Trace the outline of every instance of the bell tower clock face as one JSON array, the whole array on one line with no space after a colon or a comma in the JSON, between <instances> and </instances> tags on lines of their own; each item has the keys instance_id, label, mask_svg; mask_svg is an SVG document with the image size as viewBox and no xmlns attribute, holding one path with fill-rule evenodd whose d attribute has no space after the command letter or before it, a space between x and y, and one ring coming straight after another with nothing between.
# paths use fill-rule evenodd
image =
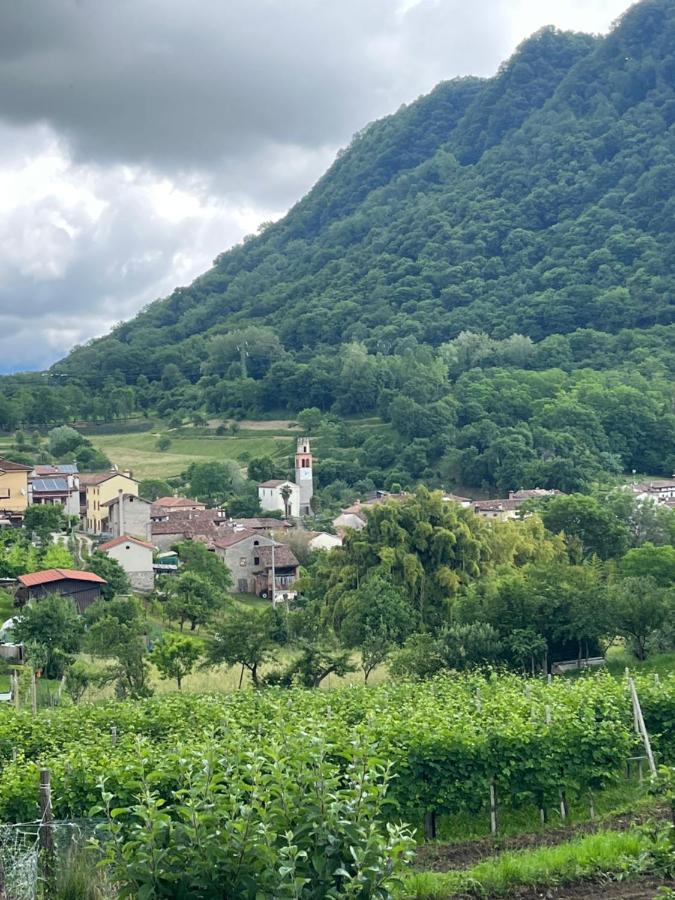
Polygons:
<instances>
[{"instance_id":1,"label":"bell tower clock face","mask_svg":"<svg viewBox=\"0 0 675 900\"><path fill-rule=\"evenodd\" d=\"M312 473L311 469L307 468L302 468L304 469L300 469L300 478L303 480L307 480L311 479L312 475Z\"/></svg>"}]
</instances>

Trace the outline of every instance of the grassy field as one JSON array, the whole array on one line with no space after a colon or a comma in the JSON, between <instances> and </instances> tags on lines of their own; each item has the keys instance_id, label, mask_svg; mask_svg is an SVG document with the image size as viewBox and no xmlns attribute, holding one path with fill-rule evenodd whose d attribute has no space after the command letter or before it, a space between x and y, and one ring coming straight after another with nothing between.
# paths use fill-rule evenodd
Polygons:
<instances>
[{"instance_id":1,"label":"grassy field","mask_svg":"<svg viewBox=\"0 0 675 900\"><path fill-rule=\"evenodd\" d=\"M234 460L243 465L252 457L266 455L279 459L289 456L293 451L292 439L283 430L273 426L269 431L262 429L243 429L236 435L219 436L201 431L191 434L186 428L177 433L165 428L153 432L135 433L120 433L108 435L91 435L89 439L95 447L99 449L115 464L122 469L131 469L137 479L170 477L180 474L193 462ZM156 443L160 434L165 434L171 439L171 445L167 451L161 452L156 449Z\"/></svg>"}]
</instances>

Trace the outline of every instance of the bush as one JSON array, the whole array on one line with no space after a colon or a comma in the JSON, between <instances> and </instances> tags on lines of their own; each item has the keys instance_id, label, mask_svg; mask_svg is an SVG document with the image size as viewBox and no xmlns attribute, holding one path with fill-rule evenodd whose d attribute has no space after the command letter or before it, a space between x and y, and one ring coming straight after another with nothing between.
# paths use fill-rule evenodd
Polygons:
<instances>
[{"instance_id":1,"label":"bush","mask_svg":"<svg viewBox=\"0 0 675 900\"><path fill-rule=\"evenodd\" d=\"M405 862L412 856L413 837L406 827L383 823L383 808L389 780L389 772L363 747L355 747L344 769L332 759L335 748L318 735L313 737L290 728L261 746L250 750L233 736L228 746L167 755L161 766L180 773L180 782L169 798L152 789L143 770L128 773L139 782L141 801L121 809L111 792L103 793L108 819L106 830L113 839L104 841L103 848L125 896L211 898L215 897L336 898L389 898Z\"/></svg>"}]
</instances>

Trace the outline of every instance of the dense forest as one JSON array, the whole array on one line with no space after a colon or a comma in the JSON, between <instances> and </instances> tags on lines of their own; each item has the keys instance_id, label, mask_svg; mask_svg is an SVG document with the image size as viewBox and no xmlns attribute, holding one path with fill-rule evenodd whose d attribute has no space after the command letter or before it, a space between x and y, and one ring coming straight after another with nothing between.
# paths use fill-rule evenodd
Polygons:
<instances>
[{"instance_id":1,"label":"dense forest","mask_svg":"<svg viewBox=\"0 0 675 900\"><path fill-rule=\"evenodd\" d=\"M313 189L286 216L217 258L211 270L101 338L76 349L42 378L18 375L2 380L0 428L139 414L246 416L315 408L337 416L378 415L388 424L389 440L360 448L358 472L340 474L344 481L459 483L504 491L530 484L580 491L601 474L631 471L671 474L675 461L675 418L673 411L675 249L675 6L670 0L645 0L630 9L605 39L544 29L526 41L492 79L462 78L439 84L430 94L362 130Z\"/></svg>"}]
</instances>

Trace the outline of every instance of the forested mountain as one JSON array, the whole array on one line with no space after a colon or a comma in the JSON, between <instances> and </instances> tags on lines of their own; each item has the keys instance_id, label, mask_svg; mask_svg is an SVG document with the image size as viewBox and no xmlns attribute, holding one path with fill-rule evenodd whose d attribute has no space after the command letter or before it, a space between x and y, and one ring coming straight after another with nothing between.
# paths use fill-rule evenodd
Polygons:
<instances>
[{"instance_id":1,"label":"forested mountain","mask_svg":"<svg viewBox=\"0 0 675 900\"><path fill-rule=\"evenodd\" d=\"M422 441L416 467L399 466L396 478L441 477L505 488L531 480L578 488L592 472L635 468L666 472L675 462L671 377L674 364L675 210L675 4L670 0L642 0L605 39L545 29L528 39L492 79L462 78L440 84L429 95L361 131L314 188L284 218L217 258L211 270L102 338L72 352L52 369L65 386L32 398L16 378L6 392L16 417L121 415L138 408L248 414L313 406L340 414L377 412L392 424L394 442ZM555 473L562 463L573 466L588 460L589 471L566 480ZM371 475L387 466L363 462Z\"/></svg>"}]
</instances>

